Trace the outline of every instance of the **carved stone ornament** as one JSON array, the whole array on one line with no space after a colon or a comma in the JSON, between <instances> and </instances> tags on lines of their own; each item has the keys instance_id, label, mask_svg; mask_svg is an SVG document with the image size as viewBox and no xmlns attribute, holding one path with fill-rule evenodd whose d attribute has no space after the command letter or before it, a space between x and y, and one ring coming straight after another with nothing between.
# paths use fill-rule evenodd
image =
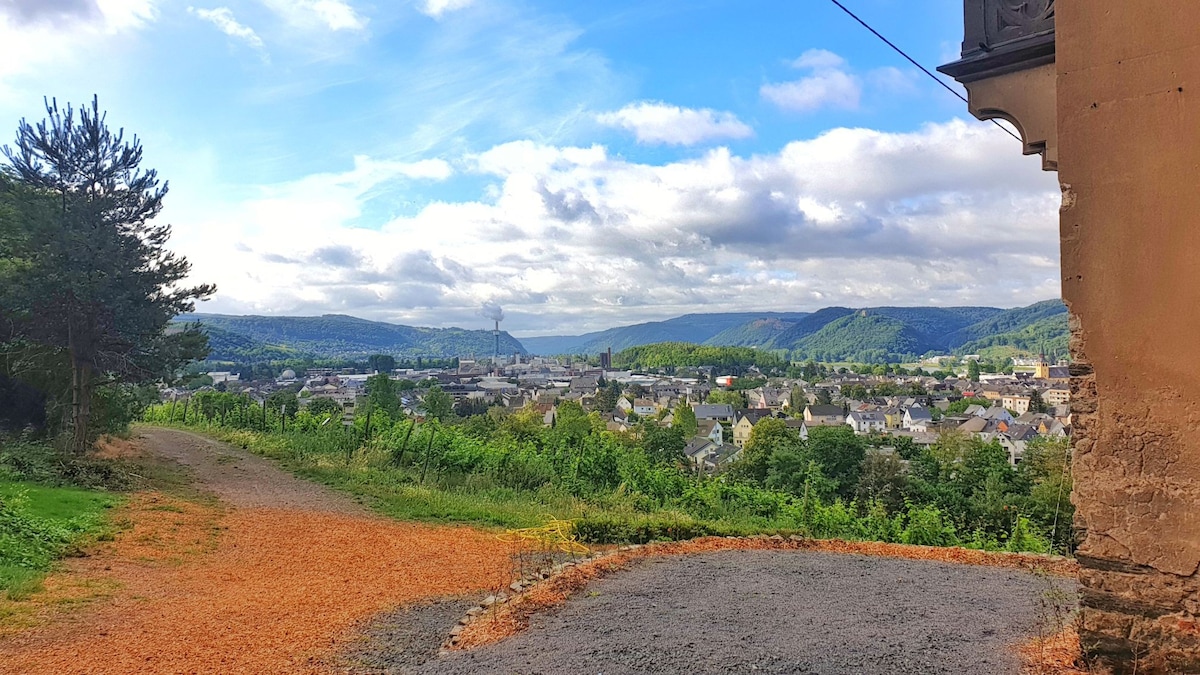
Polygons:
<instances>
[{"instance_id":1,"label":"carved stone ornament","mask_svg":"<svg viewBox=\"0 0 1200 675\"><path fill-rule=\"evenodd\" d=\"M991 10L987 28L988 42L992 45L1037 34L1054 28L1054 0L990 0Z\"/></svg>"}]
</instances>

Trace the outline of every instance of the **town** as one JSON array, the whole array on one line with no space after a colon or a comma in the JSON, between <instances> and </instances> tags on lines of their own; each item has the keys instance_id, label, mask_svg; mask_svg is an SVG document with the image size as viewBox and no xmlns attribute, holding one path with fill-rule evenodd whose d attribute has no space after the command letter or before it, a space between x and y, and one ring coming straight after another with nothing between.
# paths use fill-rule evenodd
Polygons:
<instances>
[{"instance_id":1,"label":"town","mask_svg":"<svg viewBox=\"0 0 1200 675\"><path fill-rule=\"evenodd\" d=\"M907 440L918 447L935 445L943 432L956 431L986 443L997 442L1006 450L1011 466L1017 467L1029 442L1038 437L1069 438L1071 430L1069 375L1066 364L1049 364L1046 357L1015 360L1009 373L981 373L975 357L934 357L911 371L881 366L826 367L815 363L798 364L808 378L771 377L752 365L743 376L722 375L716 367L700 366L683 375L610 369L611 351L600 355L599 364L567 358L521 357L453 360L452 367L387 369L384 373L399 385L401 405L406 415L421 416L421 398L433 385L450 396L460 418L481 413L494 406L509 411L533 409L548 427L554 425L558 406L565 401L580 405L584 411L598 413L610 432L632 432L638 423L649 421L671 428L681 407L689 408L697 424L683 451L696 470L717 473L739 459L755 425L764 419L781 419L804 440L814 427L849 426L858 435ZM212 390L243 394L259 405L286 406L292 397L298 409L337 410L349 426L366 400L369 381L379 370L314 368L300 374L285 368L278 378L245 381L234 372L207 372L196 389L177 387L162 390L163 399L184 407L192 395ZM391 356L375 355L370 363L395 363ZM956 362L958 373L947 377L943 366Z\"/></svg>"}]
</instances>

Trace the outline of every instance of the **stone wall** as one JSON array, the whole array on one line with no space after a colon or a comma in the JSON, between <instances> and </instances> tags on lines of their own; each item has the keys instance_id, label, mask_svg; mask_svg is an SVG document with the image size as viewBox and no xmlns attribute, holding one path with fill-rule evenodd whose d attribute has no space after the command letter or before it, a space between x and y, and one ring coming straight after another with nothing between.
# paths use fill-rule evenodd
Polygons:
<instances>
[{"instance_id":1,"label":"stone wall","mask_svg":"<svg viewBox=\"0 0 1200 675\"><path fill-rule=\"evenodd\" d=\"M1200 355L1195 351L1200 342L1200 1L1058 0L1056 36L1059 170L1063 191L1061 222L1063 294L1071 311L1077 526L1083 535L1079 553L1083 591L1082 635L1085 648L1122 672L1200 672Z\"/></svg>"}]
</instances>

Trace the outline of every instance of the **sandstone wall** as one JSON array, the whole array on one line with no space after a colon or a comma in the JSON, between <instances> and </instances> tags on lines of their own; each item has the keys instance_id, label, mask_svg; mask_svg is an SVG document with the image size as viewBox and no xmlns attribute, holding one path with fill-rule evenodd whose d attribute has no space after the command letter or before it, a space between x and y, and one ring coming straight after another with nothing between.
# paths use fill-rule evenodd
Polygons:
<instances>
[{"instance_id":1,"label":"sandstone wall","mask_svg":"<svg viewBox=\"0 0 1200 675\"><path fill-rule=\"evenodd\" d=\"M1144 673L1151 659L1170 672L1200 672L1200 453L1200 232L1200 3L1195 0L1058 0L1056 12L1059 178L1063 185L1061 228L1064 297L1072 313L1073 384L1077 525L1082 530L1083 638L1087 649Z\"/></svg>"}]
</instances>

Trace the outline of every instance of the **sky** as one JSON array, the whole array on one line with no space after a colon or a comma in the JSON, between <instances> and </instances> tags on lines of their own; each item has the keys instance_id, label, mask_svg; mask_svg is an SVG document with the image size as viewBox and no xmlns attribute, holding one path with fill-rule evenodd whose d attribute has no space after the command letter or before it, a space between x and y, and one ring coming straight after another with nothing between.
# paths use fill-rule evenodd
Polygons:
<instances>
[{"instance_id":1,"label":"sky","mask_svg":"<svg viewBox=\"0 0 1200 675\"><path fill-rule=\"evenodd\" d=\"M11 142L19 120L45 118L44 98L80 105L97 96L110 124L136 136L145 148L145 163L170 183L162 218L174 226L169 247L191 260L193 281L217 284L218 292L197 311L236 314L303 315L340 314L413 325L483 328L498 304L513 335L573 334L694 312L814 310L825 306L936 305L1020 306L1060 295L1056 179L997 126L972 119L962 102L928 79L826 0L604 0L0 0L0 143ZM961 0L844 0L849 7L929 68L956 59L962 34Z\"/></svg>"}]
</instances>

